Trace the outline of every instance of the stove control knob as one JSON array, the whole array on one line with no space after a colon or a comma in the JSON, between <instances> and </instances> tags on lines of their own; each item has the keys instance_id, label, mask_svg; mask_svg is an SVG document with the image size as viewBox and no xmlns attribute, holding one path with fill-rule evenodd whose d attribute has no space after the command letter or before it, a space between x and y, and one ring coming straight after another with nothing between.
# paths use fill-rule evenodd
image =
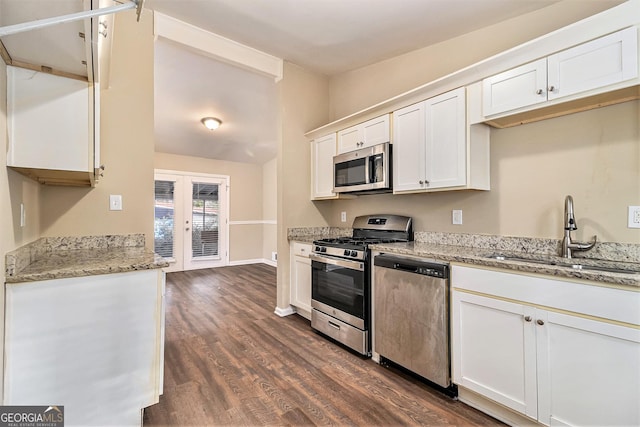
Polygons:
<instances>
[{"instance_id":1,"label":"stove control knob","mask_svg":"<svg viewBox=\"0 0 640 427\"><path fill-rule=\"evenodd\" d=\"M315 246L315 247L314 251L317 252L321 252L321 247L319 246Z\"/></svg>"},{"instance_id":2,"label":"stove control knob","mask_svg":"<svg viewBox=\"0 0 640 427\"><path fill-rule=\"evenodd\" d=\"M344 250L344 256L348 256L350 255L350 251L348 250Z\"/></svg>"},{"instance_id":3,"label":"stove control knob","mask_svg":"<svg viewBox=\"0 0 640 427\"><path fill-rule=\"evenodd\" d=\"M357 251L354 250L350 252L350 256L355 257L357 257Z\"/></svg>"},{"instance_id":4,"label":"stove control knob","mask_svg":"<svg viewBox=\"0 0 640 427\"><path fill-rule=\"evenodd\" d=\"M327 250L327 248L326 247L322 247L321 250L321 252L325 253Z\"/></svg>"}]
</instances>

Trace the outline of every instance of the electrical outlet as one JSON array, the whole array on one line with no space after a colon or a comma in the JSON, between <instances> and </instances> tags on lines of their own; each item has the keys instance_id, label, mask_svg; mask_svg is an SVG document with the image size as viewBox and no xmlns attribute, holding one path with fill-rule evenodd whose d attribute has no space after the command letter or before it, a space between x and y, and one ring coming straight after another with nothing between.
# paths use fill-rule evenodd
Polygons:
<instances>
[{"instance_id":1,"label":"electrical outlet","mask_svg":"<svg viewBox=\"0 0 640 427\"><path fill-rule=\"evenodd\" d=\"M120 211L123 209L122 204L122 196L120 195L110 195L110 210L115 211Z\"/></svg>"},{"instance_id":2,"label":"electrical outlet","mask_svg":"<svg viewBox=\"0 0 640 427\"><path fill-rule=\"evenodd\" d=\"M277 262L277 252L272 252L271 255L271 260L275 262Z\"/></svg>"},{"instance_id":3,"label":"electrical outlet","mask_svg":"<svg viewBox=\"0 0 640 427\"><path fill-rule=\"evenodd\" d=\"M341 214L341 222L346 222L347 220L347 215L346 211L342 211Z\"/></svg>"},{"instance_id":4,"label":"electrical outlet","mask_svg":"<svg viewBox=\"0 0 640 427\"><path fill-rule=\"evenodd\" d=\"M640 228L640 206L629 206L628 209L628 228Z\"/></svg>"},{"instance_id":5,"label":"electrical outlet","mask_svg":"<svg viewBox=\"0 0 640 427\"><path fill-rule=\"evenodd\" d=\"M452 224L457 225L462 225L463 222L462 217L462 210L453 210L452 213Z\"/></svg>"}]
</instances>

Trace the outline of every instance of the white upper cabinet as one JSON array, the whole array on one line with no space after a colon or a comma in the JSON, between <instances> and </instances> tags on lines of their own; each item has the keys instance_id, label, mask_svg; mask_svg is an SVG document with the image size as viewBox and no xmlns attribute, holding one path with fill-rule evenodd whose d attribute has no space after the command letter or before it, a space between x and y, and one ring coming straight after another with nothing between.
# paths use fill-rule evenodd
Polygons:
<instances>
[{"instance_id":1,"label":"white upper cabinet","mask_svg":"<svg viewBox=\"0 0 640 427\"><path fill-rule=\"evenodd\" d=\"M329 134L311 141L311 199L314 200L332 198L338 197L333 191L333 158L336 154L336 133Z\"/></svg>"},{"instance_id":2,"label":"white upper cabinet","mask_svg":"<svg viewBox=\"0 0 640 427\"><path fill-rule=\"evenodd\" d=\"M393 186L396 193L447 189L470 188L488 189L489 166L488 161L488 132L484 125L474 125L473 131L466 123L466 101L465 88L460 88L393 112L394 143L393 148ZM482 148L477 153L471 149L472 143Z\"/></svg>"},{"instance_id":3,"label":"white upper cabinet","mask_svg":"<svg viewBox=\"0 0 640 427\"><path fill-rule=\"evenodd\" d=\"M483 80L483 116L488 117L508 112L519 111L545 106L548 102L579 95L589 96L611 89L610 86L638 78L638 41L637 28L631 27L577 46L493 76Z\"/></svg>"},{"instance_id":4,"label":"white upper cabinet","mask_svg":"<svg viewBox=\"0 0 640 427\"><path fill-rule=\"evenodd\" d=\"M90 135L89 116L89 83L78 80L16 67L8 66L7 71L8 92L7 101L9 148L7 155L7 166L13 167L87 172L89 168L93 171L93 163L89 163L90 154L88 142Z\"/></svg>"},{"instance_id":5,"label":"white upper cabinet","mask_svg":"<svg viewBox=\"0 0 640 427\"><path fill-rule=\"evenodd\" d=\"M390 128L389 115L386 114L381 116L342 130L338 132L338 154L355 150L383 143L390 142Z\"/></svg>"},{"instance_id":6,"label":"white upper cabinet","mask_svg":"<svg viewBox=\"0 0 640 427\"><path fill-rule=\"evenodd\" d=\"M547 85L548 99L550 100L603 87L638 77L638 48L637 29L633 27L598 39L558 53L548 57L548 80Z\"/></svg>"},{"instance_id":7,"label":"white upper cabinet","mask_svg":"<svg viewBox=\"0 0 640 427\"><path fill-rule=\"evenodd\" d=\"M85 186L94 186L100 174L100 85L108 87L108 59L113 28L111 15L107 15L52 26L33 31L28 31L1 38L7 54L2 56L7 64L7 107L8 139L7 166L43 184ZM96 1L59 0L46 8L26 2L5 2L0 22L3 26L98 8L98 2L107 7L110 2L104 0Z\"/></svg>"},{"instance_id":8,"label":"white upper cabinet","mask_svg":"<svg viewBox=\"0 0 640 427\"><path fill-rule=\"evenodd\" d=\"M393 112L393 122L394 142L392 155L393 167L393 185L394 191L409 191L424 188L424 184L426 163L425 159L426 145L425 137L426 133L425 122L425 102L421 102Z\"/></svg>"},{"instance_id":9,"label":"white upper cabinet","mask_svg":"<svg viewBox=\"0 0 640 427\"><path fill-rule=\"evenodd\" d=\"M547 75L547 59L542 59L537 61L518 67L483 80L483 112L485 116L491 115L545 102L547 99L546 89Z\"/></svg>"}]
</instances>

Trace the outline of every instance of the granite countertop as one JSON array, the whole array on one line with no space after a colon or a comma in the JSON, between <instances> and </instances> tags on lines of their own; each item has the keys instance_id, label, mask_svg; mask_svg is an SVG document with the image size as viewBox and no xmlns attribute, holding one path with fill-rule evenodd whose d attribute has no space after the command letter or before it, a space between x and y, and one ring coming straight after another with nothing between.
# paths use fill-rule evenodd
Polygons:
<instances>
[{"instance_id":1,"label":"granite countertop","mask_svg":"<svg viewBox=\"0 0 640 427\"><path fill-rule=\"evenodd\" d=\"M46 238L40 239L6 254L6 275L5 279L7 283L15 283L78 277L153 269L167 267L167 261L145 247L144 242L144 235L135 235L122 236L98 236Z\"/></svg>"},{"instance_id":2,"label":"granite countertop","mask_svg":"<svg viewBox=\"0 0 640 427\"><path fill-rule=\"evenodd\" d=\"M568 260L556 255L499 250L500 249L479 248L413 241L415 242L370 245L370 249L382 252L404 255L416 256L446 262L454 262L531 273L543 274L563 278L578 279L610 284L631 286L640 288L640 263L584 258L574 258ZM620 268L638 271L633 274L571 268L572 264L591 265L608 268ZM491 255L503 255L507 257L517 257L544 261L544 263L505 259L494 259Z\"/></svg>"},{"instance_id":3,"label":"granite countertop","mask_svg":"<svg viewBox=\"0 0 640 427\"><path fill-rule=\"evenodd\" d=\"M433 232L415 232L415 241L406 243L396 243L369 245L370 249L389 253L415 256L445 262L454 262L510 270L515 272L534 273L564 278L592 281L596 284L609 284L640 288L640 245L609 242L598 242L595 248L586 252L578 252L575 258L568 260L558 256L561 240L554 239ZM323 227L308 227L306 228L289 228L288 233L289 241L309 243L322 238L345 236L352 236L352 230L347 228ZM609 268L619 268L636 271L638 273L624 273L572 268L573 264ZM528 262L523 260L503 259L494 259L491 255L503 255L507 257L517 257L541 262Z\"/></svg>"}]
</instances>

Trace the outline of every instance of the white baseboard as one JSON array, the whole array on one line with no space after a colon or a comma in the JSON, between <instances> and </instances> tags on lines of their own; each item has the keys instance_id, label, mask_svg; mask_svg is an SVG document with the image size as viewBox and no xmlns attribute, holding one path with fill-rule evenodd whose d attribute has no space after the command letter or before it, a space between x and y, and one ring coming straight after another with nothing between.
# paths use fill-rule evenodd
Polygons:
<instances>
[{"instance_id":1,"label":"white baseboard","mask_svg":"<svg viewBox=\"0 0 640 427\"><path fill-rule=\"evenodd\" d=\"M246 259L248 260L243 260L229 261L229 266L247 265L252 264L257 264L262 263L275 267L277 267L277 262L271 261L273 260L263 259Z\"/></svg>"},{"instance_id":2,"label":"white baseboard","mask_svg":"<svg viewBox=\"0 0 640 427\"><path fill-rule=\"evenodd\" d=\"M288 306L285 308L276 307L274 311L275 314L281 317L285 317L296 313L296 311L292 306Z\"/></svg>"}]
</instances>

